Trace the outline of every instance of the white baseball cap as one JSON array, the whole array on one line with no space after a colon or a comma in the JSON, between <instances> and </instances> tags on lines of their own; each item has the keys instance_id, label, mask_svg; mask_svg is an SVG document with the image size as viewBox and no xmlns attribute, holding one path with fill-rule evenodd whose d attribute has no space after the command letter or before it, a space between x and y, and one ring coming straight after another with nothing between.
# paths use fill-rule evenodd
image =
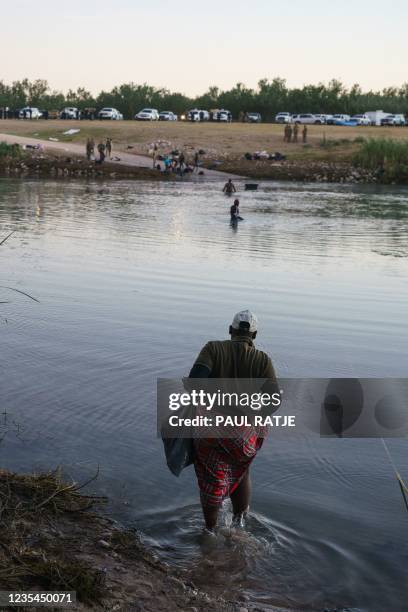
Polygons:
<instances>
[{"instance_id":1,"label":"white baseball cap","mask_svg":"<svg viewBox=\"0 0 408 612\"><path fill-rule=\"evenodd\" d=\"M241 323L244 322L249 324L249 329L248 331L252 333L257 331L258 324L258 320L256 315L249 310L244 310L235 314L232 323L232 328L237 329L242 329L240 326Z\"/></svg>"}]
</instances>

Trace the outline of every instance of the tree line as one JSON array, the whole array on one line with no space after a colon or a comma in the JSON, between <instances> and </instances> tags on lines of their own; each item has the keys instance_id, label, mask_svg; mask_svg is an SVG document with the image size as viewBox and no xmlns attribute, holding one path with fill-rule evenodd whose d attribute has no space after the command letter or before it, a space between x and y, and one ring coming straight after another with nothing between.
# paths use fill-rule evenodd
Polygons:
<instances>
[{"instance_id":1,"label":"tree line","mask_svg":"<svg viewBox=\"0 0 408 612\"><path fill-rule=\"evenodd\" d=\"M116 86L110 91L102 91L95 96L82 87L64 93L52 90L46 80L39 79L32 81L25 79L8 84L0 80L0 107L8 107L14 109L30 106L38 107L42 110L60 110L66 106L74 106L80 109L110 107L117 108L128 120L144 107L152 107L161 110L170 110L180 115L190 108L212 109L223 108L230 110L235 120L243 112L260 112L264 120L272 120L277 113L284 111L292 113L342 113L353 114L380 109L386 112L408 114L408 82L400 87L388 87L378 91L363 91L358 83L348 88L341 82L335 79L326 84L308 85L298 88L289 88L283 78L261 79L255 89L248 88L240 82L229 90L223 90L215 86L210 87L205 93L194 98L190 98L179 92L172 92L166 88L159 88L144 84L129 83Z\"/></svg>"}]
</instances>

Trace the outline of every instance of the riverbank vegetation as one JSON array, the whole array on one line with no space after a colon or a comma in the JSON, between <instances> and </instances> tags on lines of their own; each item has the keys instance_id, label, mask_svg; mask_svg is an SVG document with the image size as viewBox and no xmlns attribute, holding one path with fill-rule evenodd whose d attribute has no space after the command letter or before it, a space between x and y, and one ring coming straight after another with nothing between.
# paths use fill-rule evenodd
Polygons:
<instances>
[{"instance_id":1,"label":"riverbank vegetation","mask_svg":"<svg viewBox=\"0 0 408 612\"><path fill-rule=\"evenodd\" d=\"M172 92L165 87L159 88L144 84L126 83L114 87L109 91L102 91L94 95L82 87L64 93L59 91L51 90L47 81L40 79L32 81L25 79L8 84L0 80L0 106L16 109L29 105L46 110L60 110L66 106L74 106L80 109L91 108L116 107L128 120L144 107L152 107L161 110L171 110L178 114L184 113L187 109L196 107L205 109L228 108L236 119L241 111L249 111L260 112L265 120L271 121L277 113L284 111L292 113L342 113L353 114L378 109L391 113L408 113L408 82L399 87L387 87L377 91L363 91L360 85L356 84L349 88L335 78L328 83L307 84L300 88L289 88L284 79L278 78L259 80L257 88L249 88L240 82L227 91L214 86L210 87L206 92L195 97L189 97L179 92Z\"/></svg>"},{"instance_id":2,"label":"riverbank vegetation","mask_svg":"<svg viewBox=\"0 0 408 612\"><path fill-rule=\"evenodd\" d=\"M41 590L46 591L76 591L78 603L72 610L113 610L122 612L133 609L159 612L178 609L217 612L235 612L239 606L221 599L213 598L199 590L191 583L184 582L182 575L161 561L144 546L136 532L121 529L111 520L96 512L97 506L105 503L107 499L85 494L82 486L62 480L60 470L43 474L21 475L2 470L0 474L0 590L13 591Z\"/></svg>"},{"instance_id":3,"label":"riverbank vegetation","mask_svg":"<svg viewBox=\"0 0 408 612\"><path fill-rule=\"evenodd\" d=\"M23 149L19 146L15 144L8 144L4 142L0 142L0 160L10 159L15 160L22 159L24 155Z\"/></svg>"},{"instance_id":4,"label":"riverbank vegetation","mask_svg":"<svg viewBox=\"0 0 408 612\"><path fill-rule=\"evenodd\" d=\"M354 161L356 165L368 170L372 170L378 173L383 182L408 182L408 140L403 141L399 141L388 138L371 138L362 141L358 150L354 156Z\"/></svg>"}]
</instances>

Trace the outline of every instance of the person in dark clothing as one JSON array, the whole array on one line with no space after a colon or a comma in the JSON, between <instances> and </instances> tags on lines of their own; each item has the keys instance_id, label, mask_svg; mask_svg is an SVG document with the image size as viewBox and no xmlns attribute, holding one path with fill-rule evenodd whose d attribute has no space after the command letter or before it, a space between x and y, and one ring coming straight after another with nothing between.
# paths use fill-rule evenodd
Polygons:
<instances>
[{"instance_id":1,"label":"person in dark clothing","mask_svg":"<svg viewBox=\"0 0 408 612\"><path fill-rule=\"evenodd\" d=\"M183 152L181 153L180 153L178 161L179 165L179 169L180 173L182 173L184 168L186 164L185 163L185 156Z\"/></svg>"},{"instance_id":2,"label":"person in dark clothing","mask_svg":"<svg viewBox=\"0 0 408 612\"><path fill-rule=\"evenodd\" d=\"M199 168L199 153L196 151L194 155L194 166L193 171L197 170L198 172Z\"/></svg>"},{"instance_id":3,"label":"person in dark clothing","mask_svg":"<svg viewBox=\"0 0 408 612\"><path fill-rule=\"evenodd\" d=\"M236 189L233 183L232 184L232 179L229 179L227 183L224 185L223 192L228 195L232 195L231 194L236 192Z\"/></svg>"},{"instance_id":4,"label":"person in dark clothing","mask_svg":"<svg viewBox=\"0 0 408 612\"><path fill-rule=\"evenodd\" d=\"M231 220L233 221L238 220L239 216L239 200L237 199L236 198L233 204L230 208L230 212Z\"/></svg>"},{"instance_id":5,"label":"person in dark clothing","mask_svg":"<svg viewBox=\"0 0 408 612\"><path fill-rule=\"evenodd\" d=\"M111 159L112 147L112 138L107 138L106 141L106 153Z\"/></svg>"},{"instance_id":6,"label":"person in dark clothing","mask_svg":"<svg viewBox=\"0 0 408 612\"><path fill-rule=\"evenodd\" d=\"M99 158L98 162L101 164L104 162L105 158L105 144L103 143L99 143L97 147L99 154Z\"/></svg>"}]
</instances>

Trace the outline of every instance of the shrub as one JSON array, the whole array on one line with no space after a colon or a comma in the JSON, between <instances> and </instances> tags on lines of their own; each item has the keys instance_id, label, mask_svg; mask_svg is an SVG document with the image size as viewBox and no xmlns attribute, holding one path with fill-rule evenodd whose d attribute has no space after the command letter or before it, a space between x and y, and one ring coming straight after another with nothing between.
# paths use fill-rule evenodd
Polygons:
<instances>
[{"instance_id":1,"label":"shrub","mask_svg":"<svg viewBox=\"0 0 408 612\"><path fill-rule=\"evenodd\" d=\"M400 182L408 182L408 140L395 140L388 138L372 138L362 142L358 151L354 157L354 162L365 169L375 171L383 178L384 182L389 182L393 181Z\"/></svg>"},{"instance_id":2,"label":"shrub","mask_svg":"<svg viewBox=\"0 0 408 612\"><path fill-rule=\"evenodd\" d=\"M4 142L0 142L0 158L4 158L6 157L16 159L21 158L23 154L23 152L21 148L18 144L11 144L11 145Z\"/></svg>"}]
</instances>

